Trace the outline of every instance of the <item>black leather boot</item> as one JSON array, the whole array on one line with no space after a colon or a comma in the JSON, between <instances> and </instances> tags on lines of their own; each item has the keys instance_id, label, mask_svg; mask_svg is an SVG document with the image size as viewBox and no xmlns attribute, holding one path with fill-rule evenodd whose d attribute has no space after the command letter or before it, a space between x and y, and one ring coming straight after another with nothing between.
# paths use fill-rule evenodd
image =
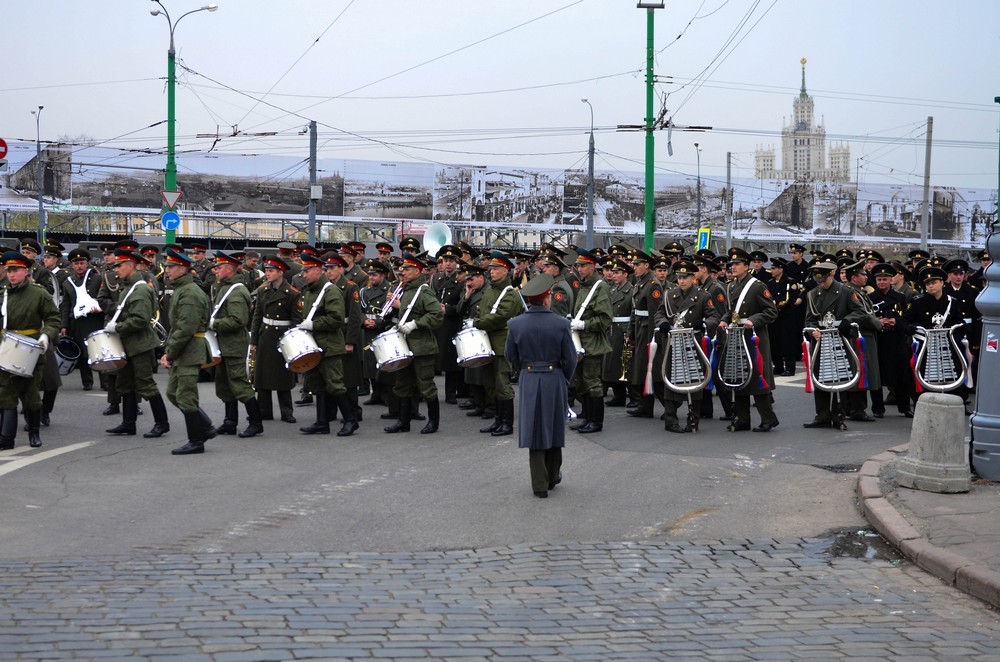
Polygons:
<instances>
[{"instance_id":1,"label":"black leather boot","mask_svg":"<svg viewBox=\"0 0 1000 662\"><path fill-rule=\"evenodd\" d=\"M0 411L0 450L9 450L14 448L18 420L17 408Z\"/></svg>"},{"instance_id":2,"label":"black leather boot","mask_svg":"<svg viewBox=\"0 0 1000 662\"><path fill-rule=\"evenodd\" d=\"M480 433L489 433L491 434L502 426L503 422L502 409L502 401L497 400L495 404L495 418L491 424L479 430Z\"/></svg>"},{"instance_id":3,"label":"black leather boot","mask_svg":"<svg viewBox=\"0 0 1000 662\"><path fill-rule=\"evenodd\" d=\"M342 428L338 431L337 436L342 437L350 436L360 428L355 413L355 409L351 395L347 393L336 395L336 405L340 410L343 419Z\"/></svg>"},{"instance_id":4,"label":"black leather boot","mask_svg":"<svg viewBox=\"0 0 1000 662\"><path fill-rule=\"evenodd\" d=\"M385 427L384 431L388 433L410 432L411 408L411 398L399 398L399 418L395 424Z\"/></svg>"},{"instance_id":5,"label":"black leather boot","mask_svg":"<svg viewBox=\"0 0 1000 662\"><path fill-rule=\"evenodd\" d=\"M28 437L30 447L35 448L42 446L42 441L40 437L40 424L41 410L26 410L25 415L28 425Z\"/></svg>"},{"instance_id":6,"label":"black leather boot","mask_svg":"<svg viewBox=\"0 0 1000 662\"><path fill-rule=\"evenodd\" d=\"M428 422L420 431L421 434L430 434L438 431L439 427L440 411L440 402L438 398L427 402L428 414L427 413Z\"/></svg>"},{"instance_id":7,"label":"black leather boot","mask_svg":"<svg viewBox=\"0 0 1000 662\"><path fill-rule=\"evenodd\" d=\"M241 438L249 438L263 433L262 416L258 401L256 397L246 402L244 406L246 410L248 419L248 427L237 434Z\"/></svg>"},{"instance_id":8,"label":"black leather boot","mask_svg":"<svg viewBox=\"0 0 1000 662\"><path fill-rule=\"evenodd\" d=\"M315 396L316 410L316 422L310 426L300 428L300 432L304 434L327 434L330 432L328 406L329 403L325 393L320 393Z\"/></svg>"},{"instance_id":9,"label":"black leather boot","mask_svg":"<svg viewBox=\"0 0 1000 662\"><path fill-rule=\"evenodd\" d=\"M588 395L581 398L581 412L578 416L576 423L569 426L570 431L571 430L577 431L589 424L591 416L591 401Z\"/></svg>"},{"instance_id":10,"label":"black leather boot","mask_svg":"<svg viewBox=\"0 0 1000 662\"><path fill-rule=\"evenodd\" d=\"M590 398L591 418L590 422L586 425L578 430L579 433L584 434L599 432L603 430L604 410L604 404L603 397L599 396Z\"/></svg>"},{"instance_id":11,"label":"black leather boot","mask_svg":"<svg viewBox=\"0 0 1000 662\"><path fill-rule=\"evenodd\" d=\"M297 406L305 406L314 403L313 397L311 394L305 393L303 390L302 395L302 399L296 400L294 404Z\"/></svg>"},{"instance_id":12,"label":"black leather boot","mask_svg":"<svg viewBox=\"0 0 1000 662\"><path fill-rule=\"evenodd\" d=\"M42 426L47 427L50 425L50 415L54 408L54 405L58 391L56 390L43 391L41 415L40 421Z\"/></svg>"},{"instance_id":13,"label":"black leather boot","mask_svg":"<svg viewBox=\"0 0 1000 662\"><path fill-rule=\"evenodd\" d=\"M292 401L291 390L277 391L277 398L280 415L280 420L283 422L293 424L297 422L294 416L294 407Z\"/></svg>"},{"instance_id":14,"label":"black leather boot","mask_svg":"<svg viewBox=\"0 0 1000 662\"><path fill-rule=\"evenodd\" d=\"M188 440L186 444L171 451L171 455L180 455L199 454L204 453L205 433L204 435L205 427L203 414L200 410L193 412L183 412L188 438Z\"/></svg>"},{"instance_id":15,"label":"black leather boot","mask_svg":"<svg viewBox=\"0 0 1000 662\"><path fill-rule=\"evenodd\" d=\"M202 442L212 439L216 437L215 427L210 418L204 411L199 408L197 411L202 423Z\"/></svg>"},{"instance_id":16,"label":"black leather boot","mask_svg":"<svg viewBox=\"0 0 1000 662\"><path fill-rule=\"evenodd\" d=\"M270 390L258 389L256 397L261 415L261 420L273 420L273 403Z\"/></svg>"},{"instance_id":17,"label":"black leather boot","mask_svg":"<svg viewBox=\"0 0 1000 662\"><path fill-rule=\"evenodd\" d=\"M170 429L168 416L165 405L161 395L158 394L149 400L150 407L154 418L154 426L150 431L144 434L144 438L158 438L167 433Z\"/></svg>"},{"instance_id":18,"label":"black leather boot","mask_svg":"<svg viewBox=\"0 0 1000 662\"><path fill-rule=\"evenodd\" d=\"M225 414L223 424L214 429L217 435L233 435L237 434L237 427L239 416L239 402L235 401L224 403Z\"/></svg>"},{"instance_id":19,"label":"black leather boot","mask_svg":"<svg viewBox=\"0 0 1000 662\"><path fill-rule=\"evenodd\" d=\"M137 406L137 395L134 393L125 393L122 397L123 422L118 426L105 430L109 434L136 435Z\"/></svg>"},{"instance_id":20,"label":"black leather boot","mask_svg":"<svg viewBox=\"0 0 1000 662\"><path fill-rule=\"evenodd\" d=\"M412 420L421 421L426 420L426 417L420 413L419 408L420 404L420 400L419 396L413 396L411 399L411 403L410 416Z\"/></svg>"},{"instance_id":21,"label":"black leather boot","mask_svg":"<svg viewBox=\"0 0 1000 662\"><path fill-rule=\"evenodd\" d=\"M497 401L498 412L501 414L501 425L491 433L491 436L505 436L513 434L514 400Z\"/></svg>"}]
</instances>

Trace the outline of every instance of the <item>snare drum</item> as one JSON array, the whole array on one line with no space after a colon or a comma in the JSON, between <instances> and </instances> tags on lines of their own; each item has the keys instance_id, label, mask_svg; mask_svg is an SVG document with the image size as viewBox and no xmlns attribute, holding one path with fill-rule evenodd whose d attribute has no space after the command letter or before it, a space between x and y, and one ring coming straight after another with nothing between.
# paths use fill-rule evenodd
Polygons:
<instances>
[{"instance_id":1,"label":"snare drum","mask_svg":"<svg viewBox=\"0 0 1000 662\"><path fill-rule=\"evenodd\" d=\"M81 356L82 352L80 348L72 338L68 337L62 337L56 345L55 357L60 376L67 376L74 370Z\"/></svg>"},{"instance_id":2,"label":"snare drum","mask_svg":"<svg viewBox=\"0 0 1000 662\"><path fill-rule=\"evenodd\" d=\"M370 344L375 356L377 369L384 372L392 372L397 371L407 366L411 363L413 355L409 348L404 336L394 328L375 337Z\"/></svg>"},{"instance_id":3,"label":"snare drum","mask_svg":"<svg viewBox=\"0 0 1000 662\"><path fill-rule=\"evenodd\" d=\"M29 337L8 331L3 333L3 337L0 343L0 369L14 375L27 378L32 377L37 363L43 352L41 343Z\"/></svg>"},{"instance_id":4,"label":"snare drum","mask_svg":"<svg viewBox=\"0 0 1000 662\"><path fill-rule=\"evenodd\" d=\"M582 344L582 340L578 331L574 330L571 333L573 343L576 349L578 356L582 356L586 354Z\"/></svg>"},{"instance_id":5,"label":"snare drum","mask_svg":"<svg viewBox=\"0 0 1000 662\"><path fill-rule=\"evenodd\" d=\"M212 330L205 330L204 337L208 346L209 352L211 359L208 363L202 364L201 363L200 368L209 368L219 364L222 360L221 350L218 342L218 338L216 332Z\"/></svg>"},{"instance_id":6,"label":"snare drum","mask_svg":"<svg viewBox=\"0 0 1000 662\"><path fill-rule=\"evenodd\" d=\"M318 345L310 332L300 328L292 328L283 334L279 341L279 348L286 362L286 366L294 373L303 373L317 366L322 361L323 351Z\"/></svg>"},{"instance_id":7,"label":"snare drum","mask_svg":"<svg viewBox=\"0 0 1000 662\"><path fill-rule=\"evenodd\" d=\"M464 368L470 368L482 366L491 362L495 354L491 348L491 344L487 333L481 329L470 327L459 332L452 341L456 348L457 358L457 363Z\"/></svg>"},{"instance_id":8,"label":"snare drum","mask_svg":"<svg viewBox=\"0 0 1000 662\"><path fill-rule=\"evenodd\" d=\"M88 356L88 362L92 369L101 372L115 371L121 368L128 362L122 341L117 333L109 333L103 330L98 330L88 335L85 339Z\"/></svg>"}]
</instances>

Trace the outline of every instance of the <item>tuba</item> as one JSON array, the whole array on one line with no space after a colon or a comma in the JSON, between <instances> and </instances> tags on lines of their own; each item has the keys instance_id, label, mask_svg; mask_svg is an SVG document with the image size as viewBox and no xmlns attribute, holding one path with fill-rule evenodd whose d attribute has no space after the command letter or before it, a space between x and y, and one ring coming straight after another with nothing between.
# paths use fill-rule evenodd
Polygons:
<instances>
[{"instance_id":1,"label":"tuba","mask_svg":"<svg viewBox=\"0 0 1000 662\"><path fill-rule=\"evenodd\" d=\"M743 325L745 320L741 320L734 314L731 324L725 330L725 344L719 360L717 375L720 383L733 390L740 390L746 387L750 382L754 373L749 343L748 331Z\"/></svg>"},{"instance_id":2,"label":"tuba","mask_svg":"<svg viewBox=\"0 0 1000 662\"><path fill-rule=\"evenodd\" d=\"M847 390L857 385L860 377L860 361L850 342L839 333L832 312L827 311L820 323L820 328L809 327L803 328L803 337L813 346L809 356L812 384L820 390L833 393ZM821 337L816 341L812 336L813 331L819 331ZM851 324L856 329L858 324Z\"/></svg>"},{"instance_id":3,"label":"tuba","mask_svg":"<svg viewBox=\"0 0 1000 662\"><path fill-rule=\"evenodd\" d=\"M954 331L962 327L962 323L944 328L945 315L939 313L932 316L933 328L918 327L914 339L921 344L915 360L914 369L916 379L925 390L938 392L947 392L960 386L966 379L968 371L968 364L954 337Z\"/></svg>"},{"instance_id":4,"label":"tuba","mask_svg":"<svg viewBox=\"0 0 1000 662\"><path fill-rule=\"evenodd\" d=\"M452 243L452 233L450 228L444 223L432 223L426 230L423 239L424 248L432 257L444 246Z\"/></svg>"}]
</instances>

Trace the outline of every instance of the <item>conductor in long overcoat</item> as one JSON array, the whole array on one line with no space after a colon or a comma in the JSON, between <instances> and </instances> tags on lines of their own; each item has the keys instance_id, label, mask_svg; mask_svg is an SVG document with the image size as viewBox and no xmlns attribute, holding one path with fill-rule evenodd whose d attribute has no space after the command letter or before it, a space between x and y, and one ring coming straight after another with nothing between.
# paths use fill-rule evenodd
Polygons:
<instances>
[{"instance_id":1,"label":"conductor in long overcoat","mask_svg":"<svg viewBox=\"0 0 1000 662\"><path fill-rule=\"evenodd\" d=\"M565 444L565 423L568 386L576 367L577 357L571 334L569 322L548 310L551 300L550 292L554 281L547 273L534 277L520 292L529 305L527 312L508 321L509 331L504 351L509 360L521 365L519 382L519 447L529 449L529 462L533 492L536 497L543 498L561 481L562 448Z\"/></svg>"}]
</instances>

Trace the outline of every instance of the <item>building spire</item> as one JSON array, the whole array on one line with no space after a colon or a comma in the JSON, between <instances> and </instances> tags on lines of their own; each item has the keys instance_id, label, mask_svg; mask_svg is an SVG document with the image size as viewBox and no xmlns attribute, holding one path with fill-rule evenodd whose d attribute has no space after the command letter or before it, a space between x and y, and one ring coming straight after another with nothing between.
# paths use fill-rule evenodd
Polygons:
<instances>
[{"instance_id":1,"label":"building spire","mask_svg":"<svg viewBox=\"0 0 1000 662\"><path fill-rule=\"evenodd\" d=\"M805 66L807 61L805 57L800 60L802 67L802 80L800 94L800 98L804 99L808 97L805 80Z\"/></svg>"}]
</instances>

